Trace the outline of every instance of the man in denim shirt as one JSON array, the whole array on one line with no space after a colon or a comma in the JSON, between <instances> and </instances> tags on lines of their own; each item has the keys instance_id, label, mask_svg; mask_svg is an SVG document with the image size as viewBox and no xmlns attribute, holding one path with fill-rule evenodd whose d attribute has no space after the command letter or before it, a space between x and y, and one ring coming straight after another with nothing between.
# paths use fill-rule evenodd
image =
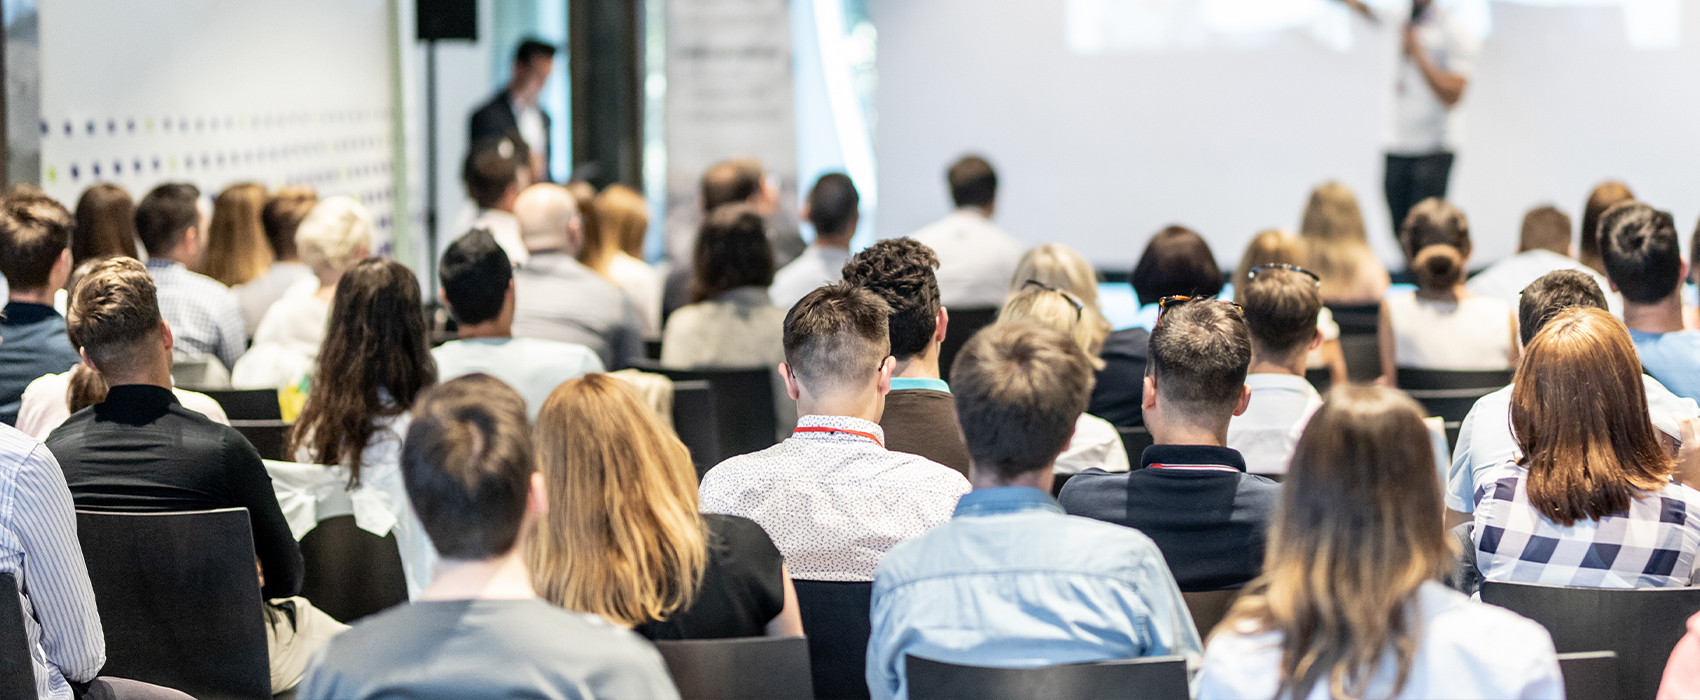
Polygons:
<instances>
[{"instance_id":1,"label":"man in denim shirt","mask_svg":"<svg viewBox=\"0 0 1700 700\"><path fill-rule=\"evenodd\" d=\"M969 340L955 361L951 384L971 460L970 478L974 491L962 497L951 521L892 549L878 567L874 585L866 677L873 698L906 698L905 655L982 666L1030 667L1175 654L1196 666L1201 644L1180 592L1156 544L1137 530L1065 514L1049 495L1055 458L1066 446L1091 393L1094 372L1086 355L1061 331L1024 323L1000 323Z\"/></svg>"}]
</instances>

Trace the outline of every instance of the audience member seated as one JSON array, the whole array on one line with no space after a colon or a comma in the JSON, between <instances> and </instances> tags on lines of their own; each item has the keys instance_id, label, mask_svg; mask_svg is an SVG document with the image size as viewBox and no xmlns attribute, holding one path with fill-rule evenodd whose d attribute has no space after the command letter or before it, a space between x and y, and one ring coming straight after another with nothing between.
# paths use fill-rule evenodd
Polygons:
<instances>
[{"instance_id":1,"label":"audience member seated","mask_svg":"<svg viewBox=\"0 0 1700 700\"><path fill-rule=\"evenodd\" d=\"M1623 317L1645 371L1679 395L1700 401L1700 330L1684 329L1681 283L1687 272L1671 214L1633 201L1613 207L1600 218L1600 244L1603 260L1614 290L1622 293L1624 300Z\"/></svg>"},{"instance_id":2,"label":"audience member seated","mask_svg":"<svg viewBox=\"0 0 1700 700\"><path fill-rule=\"evenodd\" d=\"M112 258L96 263L74 291L67 325L87 364L109 385L104 400L72 415L45 440L60 465L77 509L134 512L188 511L238 507L249 510L262 594L275 614L267 615L273 693L288 690L297 684L310 654L344 627L297 596L302 582L303 560L258 453L238 431L183 408L171 393L170 372L174 338L171 325L161 318L155 283L141 263L129 258Z\"/></svg>"},{"instance_id":3,"label":"audience member seated","mask_svg":"<svg viewBox=\"0 0 1700 700\"><path fill-rule=\"evenodd\" d=\"M205 250L207 222L201 207L199 190L193 185L184 183L166 183L152 189L135 208L135 227L148 255L147 267L157 286L159 312L171 326L174 340L174 360L218 360L227 370L233 367L246 348L246 335L238 301L228 288L212 279L190 270L198 266Z\"/></svg>"},{"instance_id":4,"label":"audience member seated","mask_svg":"<svg viewBox=\"0 0 1700 700\"><path fill-rule=\"evenodd\" d=\"M272 254L272 262L266 270L254 279L233 290L240 303L247 333L252 338L268 309L297 283L315 276L312 268L302 262L295 240L299 225L319 200L311 186L286 187L267 199L261 210L260 218L266 242Z\"/></svg>"},{"instance_id":5,"label":"audience member seated","mask_svg":"<svg viewBox=\"0 0 1700 700\"><path fill-rule=\"evenodd\" d=\"M232 288L245 284L262 274L272 261L271 251L266 242L260 215L268 196L263 185L249 182L233 184L221 191L214 200L212 213L207 231L206 250L196 271Z\"/></svg>"},{"instance_id":6,"label":"audience member seated","mask_svg":"<svg viewBox=\"0 0 1700 700\"><path fill-rule=\"evenodd\" d=\"M937 274L943 304L961 309L996 308L1002 305L1023 252L1023 245L992 222L996 207L998 178L991 164L979 155L966 155L951 165L946 174L955 210L944 218L911 234L916 240L934 250L940 262Z\"/></svg>"},{"instance_id":7,"label":"audience member seated","mask_svg":"<svg viewBox=\"0 0 1700 700\"><path fill-rule=\"evenodd\" d=\"M516 268L514 279L516 303L513 331L516 337L544 339L587 346L596 352L605 368L622 369L643 356L643 320L625 293L576 259L583 242L579 213L572 195L560 185L538 184L526 189L514 204L529 257Z\"/></svg>"},{"instance_id":8,"label":"audience member seated","mask_svg":"<svg viewBox=\"0 0 1700 700\"><path fill-rule=\"evenodd\" d=\"M594 198L593 206L598 222L599 241L593 242L587 239L580 252L580 260L623 290L642 316L645 339L659 339L661 335L661 300L663 276L645 261L644 245L649 223L647 203L641 194L629 187L617 183L607 187Z\"/></svg>"},{"instance_id":9,"label":"audience member seated","mask_svg":"<svg viewBox=\"0 0 1700 700\"><path fill-rule=\"evenodd\" d=\"M1037 324L1000 322L970 339L952 369L963 432L973 458L971 492L961 497L952 520L893 548L877 569L872 602L872 627L865 675L873 698L907 698L906 655L964 665L1026 667L1181 654L1196 666L1200 643L1186 604L1153 540L1136 531L1065 514L1050 496L1054 462L1070 441L1089 398L1093 375L1089 356L1066 334Z\"/></svg>"},{"instance_id":10,"label":"audience member seated","mask_svg":"<svg viewBox=\"0 0 1700 700\"><path fill-rule=\"evenodd\" d=\"M1225 446L1230 418L1245 411L1250 393L1244 382L1252 358L1251 339L1240 312L1228 302L1177 299L1169 302L1152 336L1150 370L1144 381L1144 421L1156 443L1144 451L1141 468L1121 475L1090 469L1074 476L1061 491L1060 501L1067 512L1136 528L1157 542L1182 591L1235 590L1259 574L1264 556L1265 528L1281 492L1278 484L1264 477L1247 474L1242 454Z\"/></svg>"},{"instance_id":11,"label":"audience member seated","mask_svg":"<svg viewBox=\"0 0 1700 700\"><path fill-rule=\"evenodd\" d=\"M1608 274L1602 256L1603 232L1599 223L1605 212L1620 203L1634 201L1635 196L1625 183L1615 181L1605 181L1595 186L1585 203L1579 239L1579 261L1602 277Z\"/></svg>"},{"instance_id":12,"label":"audience member seated","mask_svg":"<svg viewBox=\"0 0 1700 700\"><path fill-rule=\"evenodd\" d=\"M72 231L72 217L64 207L48 197L19 197L0 200L0 272L8 282L9 300L0 319L0 423L16 425L24 392L31 382L44 375L65 372L81 360L67 337L64 318L53 308L54 294L65 285L73 263L69 247Z\"/></svg>"},{"instance_id":13,"label":"audience member seated","mask_svg":"<svg viewBox=\"0 0 1700 700\"><path fill-rule=\"evenodd\" d=\"M452 231L464 231L480 228L490 231L512 260L519 264L526 262L529 254L517 216L517 198L532 182L529 149L516 132L504 136L484 138L472 146L463 165L462 177L466 190L477 209L464 211Z\"/></svg>"},{"instance_id":14,"label":"audience member seated","mask_svg":"<svg viewBox=\"0 0 1700 700\"><path fill-rule=\"evenodd\" d=\"M694 251L695 285L691 304L679 309L666 320L661 359L663 366L685 369L770 367L784 361L783 330L787 310L773 305L768 291L774 275L773 258L760 216L751 208L741 205L726 205L711 212L702 225Z\"/></svg>"},{"instance_id":15,"label":"audience member seated","mask_svg":"<svg viewBox=\"0 0 1700 700\"><path fill-rule=\"evenodd\" d=\"M1485 473L1475 494L1474 531L1477 564L1486 580L1604 588L1685 587L1697 582L1696 554L1700 552L1700 518L1687 515L1700 510L1700 492L1671 478L1691 481L1700 471L1700 449L1691 424L1676 460L1660 443L1648 415L1634 347L1622 323L1599 309L1575 308L1560 313L1535 335L1517 375L1511 406L1511 425L1522 457Z\"/></svg>"},{"instance_id":16,"label":"audience member seated","mask_svg":"<svg viewBox=\"0 0 1700 700\"><path fill-rule=\"evenodd\" d=\"M805 252L806 246L795 225L779 216L780 196L776 179L768 175L759 161L749 158L736 158L717 163L704 171L700 183L701 212L704 219L723 206L738 204L746 205L763 219L764 232L768 239L776 271ZM696 287L694 262L700 227L670 226L667 249L670 269L665 280L662 317L664 323L677 309L691 303Z\"/></svg>"},{"instance_id":17,"label":"audience member seated","mask_svg":"<svg viewBox=\"0 0 1700 700\"><path fill-rule=\"evenodd\" d=\"M318 700L361 700L396 697L473 698L550 697L668 700L679 696L658 653L635 634L616 628L595 616L562 610L538 598L524 557L530 539L548 508L546 483L535 469L523 398L497 379L474 374L426 391L416 406L416 417L406 437L402 469L406 492L442 559L430 586L414 602L367 618L332 641L315 660L297 695Z\"/></svg>"},{"instance_id":18,"label":"audience member seated","mask_svg":"<svg viewBox=\"0 0 1700 700\"><path fill-rule=\"evenodd\" d=\"M1244 291L1250 280L1252 268L1285 265L1301 267L1305 264L1304 240L1280 229L1267 229L1255 235L1243 254L1231 282L1235 303L1245 304ZM1318 311L1317 328L1322 336L1321 346L1306 353L1304 368L1308 370L1325 368L1329 370L1330 384L1344 384L1349 382L1342 346L1339 341L1340 329L1327 306Z\"/></svg>"},{"instance_id":19,"label":"audience member seated","mask_svg":"<svg viewBox=\"0 0 1700 700\"><path fill-rule=\"evenodd\" d=\"M1099 356L1105 341L1112 329L1111 324L1103 316L1098 298L1098 282L1096 268L1074 249L1059 243L1046 243L1035 247L1024 253L1010 282L1005 303L1035 282L1069 293L1082 304L1080 330L1088 341L1083 347L1096 370L1103 369L1103 363Z\"/></svg>"},{"instance_id":20,"label":"audience member seated","mask_svg":"<svg viewBox=\"0 0 1700 700\"><path fill-rule=\"evenodd\" d=\"M109 183L97 183L84 191L78 200L75 211L75 228L70 245L74 265L79 266L91 259L115 256L121 256L139 259L134 214L134 202L129 193L120 186Z\"/></svg>"},{"instance_id":21,"label":"audience member seated","mask_svg":"<svg viewBox=\"0 0 1700 700\"><path fill-rule=\"evenodd\" d=\"M819 287L836 283L841 280L843 267L850 257L850 242L856 231L859 220L859 196L850 178L842 173L829 173L820 177L810 191L801 212L802 217L810 222L815 232L814 242L799 256L776 272L769 293L775 306L788 309L809 292Z\"/></svg>"},{"instance_id":22,"label":"audience member seated","mask_svg":"<svg viewBox=\"0 0 1700 700\"><path fill-rule=\"evenodd\" d=\"M1453 523L1467 521L1474 510L1474 493L1481 484L1481 476L1506 462L1518 460L1521 456L1510 426L1510 409L1515 383L1482 397L1476 402L1461 424L1447 477L1445 500ZM1607 299L1589 270L1560 270L1549 273L1531 284L1520 293L1518 325L1521 345L1526 346L1547 322L1566 309L1579 307L1607 310ZM1694 400L1676 396L1652 377L1642 374L1641 379L1647 396L1649 416L1655 427L1672 439L1681 439L1681 422L1700 416L1700 407Z\"/></svg>"},{"instance_id":23,"label":"audience member seated","mask_svg":"<svg viewBox=\"0 0 1700 700\"><path fill-rule=\"evenodd\" d=\"M918 456L887 450L879 423L895 364L888 341L887 305L871 292L842 283L813 291L797 304L785 318L785 363L780 367L789 397L797 401L797 429L791 437L765 450L728 459L704 474L700 488L702 512L741 516L755 521L773 540L796 580L871 582L880 559L893 546L947 521L969 482L959 473Z\"/></svg>"},{"instance_id":24,"label":"audience member seated","mask_svg":"<svg viewBox=\"0 0 1700 700\"><path fill-rule=\"evenodd\" d=\"M548 395L562 383L588 373L604 371L597 353L582 345L532 338L514 338L512 334L515 299L512 264L489 232L476 229L453 242L443 256L439 269L442 299L458 324L459 338L430 350L441 378L450 379L476 373L489 374L509 384L526 399L529 418L535 419Z\"/></svg>"},{"instance_id":25,"label":"audience member seated","mask_svg":"<svg viewBox=\"0 0 1700 700\"><path fill-rule=\"evenodd\" d=\"M313 276L299 281L272 304L257 328L251 348L232 372L232 385L237 388L278 388L299 385L304 377L311 375L315 360L324 341L333 298L344 273L354 265L369 256L375 228L371 214L358 202L349 196L336 196L317 203L297 226L294 243L301 259L313 271Z\"/></svg>"},{"instance_id":26,"label":"audience member seated","mask_svg":"<svg viewBox=\"0 0 1700 700\"><path fill-rule=\"evenodd\" d=\"M1243 303L1245 320L1251 340L1252 362L1244 383L1251 393L1245 412L1230 419L1226 445L1244 456L1248 473L1275 475L1286 474L1294 449L1312 414L1322 406L1322 399L1304 376L1305 355L1322 344L1322 334L1317 327L1318 310L1321 306L1318 277L1304 269L1287 266L1252 267L1243 291L1236 290Z\"/></svg>"},{"instance_id":27,"label":"audience member seated","mask_svg":"<svg viewBox=\"0 0 1700 700\"><path fill-rule=\"evenodd\" d=\"M606 374L593 374L563 384L551 394L536 425L537 464L544 477L550 509L539 521L526 558L540 596L569 610L598 615L653 640L803 635L796 594L778 549L759 525L743 517L699 513L696 472L685 446L623 382Z\"/></svg>"},{"instance_id":28,"label":"audience member seated","mask_svg":"<svg viewBox=\"0 0 1700 700\"><path fill-rule=\"evenodd\" d=\"M325 341L314 368L315 381L292 431L291 444L296 461L304 465L322 465L291 476L284 488L316 495L315 521L352 513L361 527L379 536L395 533L411 597L416 597L429 584L435 553L408 504L399 464L413 406L420 392L437 382L437 368L428 350L427 331L419 286L412 272L397 261L370 258L355 264L342 278L333 301Z\"/></svg>"},{"instance_id":29,"label":"audience member seated","mask_svg":"<svg viewBox=\"0 0 1700 700\"><path fill-rule=\"evenodd\" d=\"M1200 700L1279 697L1477 698L1559 699L1565 695L1552 638L1540 625L1498 607L1476 603L1436 580L1451 570L1454 555L1443 527L1429 439L1420 407L1392 390L1354 385L1335 389L1298 444L1268 547L1265 574L1247 586L1207 644L1195 691Z\"/></svg>"},{"instance_id":30,"label":"audience member seated","mask_svg":"<svg viewBox=\"0 0 1700 700\"><path fill-rule=\"evenodd\" d=\"M1471 278L1465 286L1474 295L1498 299L1513 307L1518 305L1519 295L1533 282L1551 272L1562 270L1582 271L1594 276L1602 290L1608 286L1606 278L1571 257L1571 221L1568 215L1552 206L1541 206L1528 211L1522 221L1518 253L1495 263ZM1621 315L1621 298L1612 301L1611 308L1614 314Z\"/></svg>"},{"instance_id":31,"label":"audience member seated","mask_svg":"<svg viewBox=\"0 0 1700 700\"><path fill-rule=\"evenodd\" d=\"M939 261L931 249L909 237L880 240L851 258L843 269L843 281L870 291L883 299L889 307L888 334L891 350L896 363L880 423L889 450L918 455L968 475L970 459L958 426L956 409L949 385L941 378L939 363L940 349L948 328L948 312L940 303L938 283L934 273Z\"/></svg>"},{"instance_id":32,"label":"audience member seated","mask_svg":"<svg viewBox=\"0 0 1700 700\"><path fill-rule=\"evenodd\" d=\"M1399 240L1416 278L1417 290L1392 296L1382 302L1379 333L1383 375L1380 380L1388 386L1395 386L1398 368L1463 371L1511 369L1518 358L1515 313L1501 300L1473 295L1465 286L1466 263L1472 248L1467 221L1462 211L1444 200L1430 198L1418 203L1406 217Z\"/></svg>"},{"instance_id":33,"label":"audience member seated","mask_svg":"<svg viewBox=\"0 0 1700 700\"><path fill-rule=\"evenodd\" d=\"M1070 336L1087 356L1089 365L1096 364L1092 353L1102 328L1086 312L1087 307L1083 301L1071 293L1035 280L1027 283L1008 300L999 313L999 322L1032 322L1060 331ZM1082 412L1077 417L1074 432L1062 451L1053 459L1056 474L1072 475L1087 469L1096 469L1108 472L1126 472L1129 468L1129 460L1119 434L1113 425L1098 417Z\"/></svg>"},{"instance_id":34,"label":"audience member seated","mask_svg":"<svg viewBox=\"0 0 1700 700\"><path fill-rule=\"evenodd\" d=\"M1312 191L1303 213L1299 234L1308 248L1308 263L1304 266L1317 272L1322 279L1321 293L1324 303L1340 305L1364 305L1381 303L1391 282L1388 272L1369 246L1362 215L1354 191L1340 182L1327 182Z\"/></svg>"},{"instance_id":35,"label":"audience member seated","mask_svg":"<svg viewBox=\"0 0 1700 700\"><path fill-rule=\"evenodd\" d=\"M1107 338L1100 356L1106 366L1098 372L1093 396L1088 412L1122 428L1143 426L1143 385L1147 370L1150 333L1160 312L1159 301L1168 296L1215 297L1222 292L1224 278L1208 245L1198 233L1179 226L1172 226L1153 235L1133 270L1130 281L1141 309L1135 326L1113 332Z\"/></svg>"}]
</instances>

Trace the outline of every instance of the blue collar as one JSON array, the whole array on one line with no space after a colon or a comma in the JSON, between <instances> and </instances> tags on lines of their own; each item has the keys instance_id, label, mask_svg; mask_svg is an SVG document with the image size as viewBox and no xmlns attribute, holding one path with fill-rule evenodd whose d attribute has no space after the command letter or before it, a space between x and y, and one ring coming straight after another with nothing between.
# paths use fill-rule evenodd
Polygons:
<instances>
[{"instance_id":1,"label":"blue collar","mask_svg":"<svg viewBox=\"0 0 1700 700\"><path fill-rule=\"evenodd\" d=\"M1049 510L1059 514L1064 512L1061 506L1048 493L1031 487L997 487L986 489L976 489L961 497L954 512L954 517L998 515L1033 510Z\"/></svg>"},{"instance_id":2,"label":"blue collar","mask_svg":"<svg viewBox=\"0 0 1700 700\"><path fill-rule=\"evenodd\" d=\"M948 383L941 379L933 378L911 378L893 377L891 381L890 391L909 390L930 390L945 393L951 393Z\"/></svg>"}]
</instances>

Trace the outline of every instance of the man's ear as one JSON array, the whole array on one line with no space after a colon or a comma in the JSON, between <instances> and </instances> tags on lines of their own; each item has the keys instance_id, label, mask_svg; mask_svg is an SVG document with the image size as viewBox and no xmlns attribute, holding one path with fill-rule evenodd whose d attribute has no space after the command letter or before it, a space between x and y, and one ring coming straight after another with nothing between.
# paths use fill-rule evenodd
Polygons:
<instances>
[{"instance_id":1,"label":"man's ear","mask_svg":"<svg viewBox=\"0 0 1700 700\"><path fill-rule=\"evenodd\" d=\"M62 287L64 282L68 278L73 266L73 260L71 250L67 247L55 261L50 274L52 279L60 280Z\"/></svg>"},{"instance_id":2,"label":"man's ear","mask_svg":"<svg viewBox=\"0 0 1700 700\"><path fill-rule=\"evenodd\" d=\"M1242 392L1235 407L1233 414L1235 416L1240 416L1248 409L1251 392L1249 386L1242 386Z\"/></svg>"},{"instance_id":3,"label":"man's ear","mask_svg":"<svg viewBox=\"0 0 1700 700\"><path fill-rule=\"evenodd\" d=\"M794 401L798 400L800 396L801 388L790 367L787 363L782 362L777 366L778 371L785 383L787 396Z\"/></svg>"},{"instance_id":4,"label":"man's ear","mask_svg":"<svg viewBox=\"0 0 1700 700\"><path fill-rule=\"evenodd\" d=\"M1325 340L1321 330L1317 330L1315 333L1313 338L1308 347L1308 351L1316 351L1322 346Z\"/></svg>"},{"instance_id":5,"label":"man's ear","mask_svg":"<svg viewBox=\"0 0 1700 700\"><path fill-rule=\"evenodd\" d=\"M549 512L549 507L546 488L546 480L541 471L533 471L530 478L530 489L527 497L526 508L528 512L541 515Z\"/></svg>"},{"instance_id":6,"label":"man's ear","mask_svg":"<svg viewBox=\"0 0 1700 700\"><path fill-rule=\"evenodd\" d=\"M880 363L877 384L877 390L880 395L885 395L889 393L893 374L895 373L896 361L895 356L888 356Z\"/></svg>"},{"instance_id":7,"label":"man's ear","mask_svg":"<svg viewBox=\"0 0 1700 700\"><path fill-rule=\"evenodd\" d=\"M947 330L949 323L949 318L948 311L945 307L941 306L938 313L935 332L933 336L933 341L942 343L947 336Z\"/></svg>"},{"instance_id":8,"label":"man's ear","mask_svg":"<svg viewBox=\"0 0 1700 700\"><path fill-rule=\"evenodd\" d=\"M161 325L162 333L161 331L163 347L169 356L174 347L174 336L170 326L169 322L162 320Z\"/></svg>"},{"instance_id":9,"label":"man's ear","mask_svg":"<svg viewBox=\"0 0 1700 700\"><path fill-rule=\"evenodd\" d=\"M1142 401L1141 406L1143 410L1151 410L1155 408L1158 402L1157 387L1154 376L1147 375L1143 378Z\"/></svg>"}]
</instances>

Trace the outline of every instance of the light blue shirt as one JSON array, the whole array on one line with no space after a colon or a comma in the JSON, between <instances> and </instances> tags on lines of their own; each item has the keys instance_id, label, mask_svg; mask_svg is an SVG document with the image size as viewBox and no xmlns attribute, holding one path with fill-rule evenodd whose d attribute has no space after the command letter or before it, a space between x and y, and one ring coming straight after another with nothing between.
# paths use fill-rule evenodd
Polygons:
<instances>
[{"instance_id":1,"label":"light blue shirt","mask_svg":"<svg viewBox=\"0 0 1700 700\"><path fill-rule=\"evenodd\" d=\"M941 379L933 378L909 378L895 377L891 379L890 391L905 390L931 390L946 393L951 393L947 382Z\"/></svg>"},{"instance_id":2,"label":"light blue shirt","mask_svg":"<svg viewBox=\"0 0 1700 700\"><path fill-rule=\"evenodd\" d=\"M445 381L474 373L488 374L510 385L526 399L528 418L535 420L545 400L560 384L588 373L603 372L604 367L597 353L584 345L533 338L478 338L448 342L432 350L432 355L438 366L440 380Z\"/></svg>"},{"instance_id":3,"label":"light blue shirt","mask_svg":"<svg viewBox=\"0 0 1700 700\"><path fill-rule=\"evenodd\" d=\"M1676 395L1700 401L1700 331L1688 330L1665 333L1648 333L1630 329L1630 335L1635 345L1646 373L1657 379Z\"/></svg>"},{"instance_id":4,"label":"light blue shirt","mask_svg":"<svg viewBox=\"0 0 1700 700\"><path fill-rule=\"evenodd\" d=\"M1032 667L1175 654L1187 657L1189 668L1196 668L1202 645L1184 601L1161 553L1151 539L1134 529L1067 515L1049 495L1033 488L1013 487L976 490L961 497L952 520L893 548L878 567L874 583L866 677L873 699L906 698L905 658L906 654L949 663L1006 667Z\"/></svg>"}]
</instances>

